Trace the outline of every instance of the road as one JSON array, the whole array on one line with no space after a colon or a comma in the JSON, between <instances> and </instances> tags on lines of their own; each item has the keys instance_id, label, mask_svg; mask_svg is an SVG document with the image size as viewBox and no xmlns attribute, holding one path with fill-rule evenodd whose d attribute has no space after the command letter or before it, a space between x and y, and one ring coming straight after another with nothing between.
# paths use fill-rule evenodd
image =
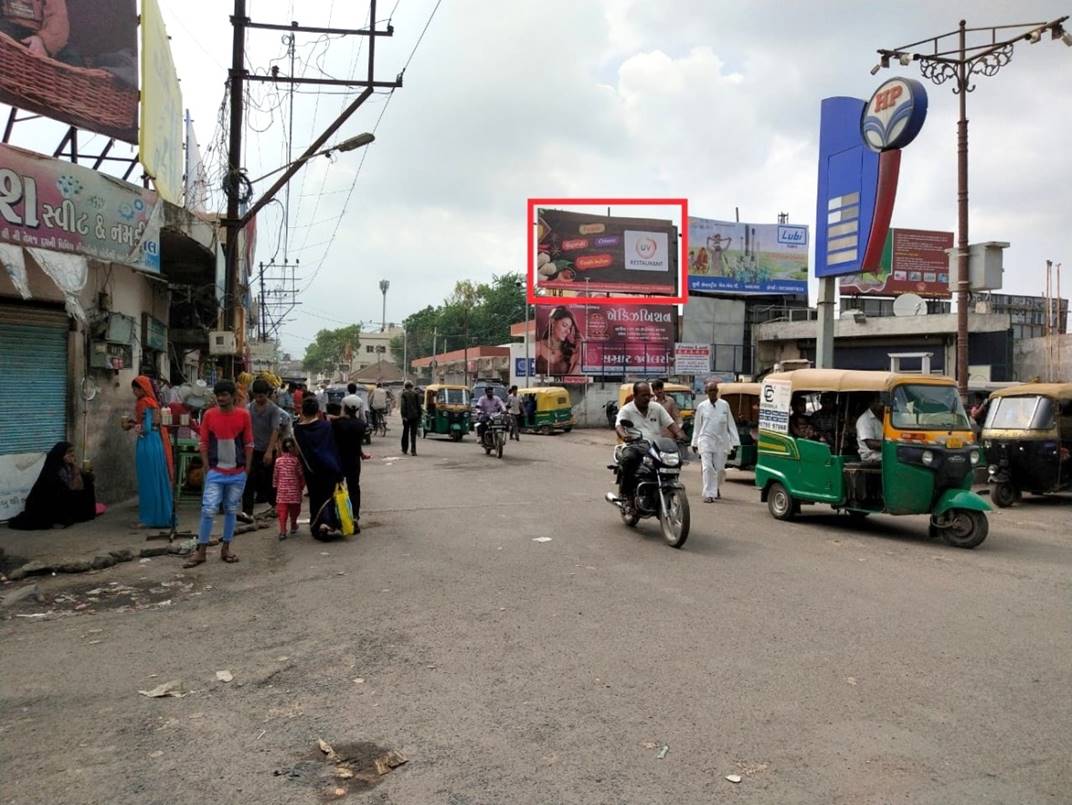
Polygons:
<instances>
[{"instance_id":1,"label":"road","mask_svg":"<svg viewBox=\"0 0 1072 805\"><path fill-rule=\"evenodd\" d=\"M792 525L773 521L746 478L732 480L719 504L701 505L697 465L685 470L693 504L693 533L681 552L663 545L653 520L629 531L601 498L608 487L609 432L590 431L509 443L503 460L485 457L472 442L422 441L419 457L399 457L393 442L377 441L364 474L364 533L345 544L275 539L273 529L238 538L239 565L211 561L189 572L171 557L41 582L49 604L25 603L0 620L0 801L16 803L440 803L452 805L503 803L1071 803L1072 672L1072 505L1045 499L993 514L989 541L970 552L927 539L925 518L874 517L857 532L842 518L813 511ZM393 748L409 761L382 776L368 772L371 757ZM179 679L189 693L181 698L148 698L137 691ZM334 768L348 759L356 777L331 779ZM340 760L326 764L317 739L332 745ZM44 609L55 611L49 618L16 618Z\"/></svg>"}]
</instances>

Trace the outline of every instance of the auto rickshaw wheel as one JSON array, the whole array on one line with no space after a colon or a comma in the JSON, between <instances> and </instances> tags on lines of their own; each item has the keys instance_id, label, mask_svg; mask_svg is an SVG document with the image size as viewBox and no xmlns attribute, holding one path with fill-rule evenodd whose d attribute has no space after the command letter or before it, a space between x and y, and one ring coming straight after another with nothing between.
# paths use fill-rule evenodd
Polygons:
<instances>
[{"instance_id":1,"label":"auto rickshaw wheel","mask_svg":"<svg viewBox=\"0 0 1072 805\"><path fill-rule=\"evenodd\" d=\"M452 440L459 442L463 439L463 435L461 431L451 431L450 435Z\"/></svg>"},{"instance_id":2,"label":"auto rickshaw wheel","mask_svg":"<svg viewBox=\"0 0 1072 805\"><path fill-rule=\"evenodd\" d=\"M563 432L569 434L572 430L572 426L567 426L563 427Z\"/></svg>"},{"instance_id":3,"label":"auto rickshaw wheel","mask_svg":"<svg viewBox=\"0 0 1072 805\"><path fill-rule=\"evenodd\" d=\"M553 431L552 426L548 425L544 425L539 428L539 433L542 435L552 435Z\"/></svg>"},{"instance_id":4,"label":"auto rickshaw wheel","mask_svg":"<svg viewBox=\"0 0 1072 805\"><path fill-rule=\"evenodd\" d=\"M937 529L940 536L949 546L968 549L975 548L985 540L988 534L988 521L984 512L964 509L955 509L949 512L948 519Z\"/></svg>"},{"instance_id":5,"label":"auto rickshaw wheel","mask_svg":"<svg viewBox=\"0 0 1072 805\"><path fill-rule=\"evenodd\" d=\"M1018 490L1010 483L1006 482L1002 482L994 485L991 489L991 499L998 508L1007 508L1015 504L1019 496Z\"/></svg>"},{"instance_id":6,"label":"auto rickshaw wheel","mask_svg":"<svg viewBox=\"0 0 1072 805\"><path fill-rule=\"evenodd\" d=\"M777 481L772 483L768 490L768 495L767 499L769 512L775 519L785 521L791 520L799 510L795 502L784 485Z\"/></svg>"}]
</instances>

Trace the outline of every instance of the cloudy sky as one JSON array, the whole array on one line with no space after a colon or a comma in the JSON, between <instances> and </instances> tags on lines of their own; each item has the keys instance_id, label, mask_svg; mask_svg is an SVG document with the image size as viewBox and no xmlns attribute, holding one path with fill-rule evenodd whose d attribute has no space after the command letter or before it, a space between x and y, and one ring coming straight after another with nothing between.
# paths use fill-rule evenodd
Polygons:
<instances>
[{"instance_id":1,"label":"cloudy sky","mask_svg":"<svg viewBox=\"0 0 1072 805\"><path fill-rule=\"evenodd\" d=\"M792 223L814 223L819 101L832 94L865 97L888 75L919 76L916 66L870 75L876 51L954 30L962 14L972 26L1048 20L1072 11L1069 1L861 3L694 0L442 0L394 96L377 95L344 126L342 137L376 128L376 143L364 150L314 161L293 183L288 258L302 260L303 305L283 332L284 347L299 354L319 328L380 319L379 279L389 279L388 319L396 320L447 295L456 281L525 268L525 201L528 196L615 196L688 197L693 215L766 222L787 211ZM1008 240L1006 291L1040 293L1046 257L1072 264L1067 239L1072 160L1067 144L1072 111L1072 49L1047 38L1037 45L1019 44L1012 62L969 96L971 156L971 240ZM182 85L203 151L212 148L222 133L217 120L230 54L230 28L226 0L161 0ZM929 87L930 115L922 134L904 155L894 226L955 230L955 97L948 87ZM265 83L255 87L245 167L255 177L283 163L286 130L283 92ZM377 39L377 79L392 79L409 58L437 0L381 0L376 13L384 25L391 15L396 35ZM363 27L369 4L350 0L249 0L249 16L259 21ZM362 69L368 47L358 36L326 42L307 35L298 40L298 73L344 77ZM348 96L307 89L296 101L294 142L301 150L335 117ZM288 72L279 32L260 31L248 35L248 66L262 72L275 63ZM280 207L274 205L260 218L258 260L282 259Z\"/></svg>"}]
</instances>

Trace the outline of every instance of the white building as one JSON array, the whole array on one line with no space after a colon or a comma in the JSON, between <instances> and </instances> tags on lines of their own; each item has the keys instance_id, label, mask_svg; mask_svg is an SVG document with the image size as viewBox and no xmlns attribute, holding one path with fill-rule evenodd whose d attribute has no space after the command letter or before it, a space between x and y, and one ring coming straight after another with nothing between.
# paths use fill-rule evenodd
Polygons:
<instances>
[{"instance_id":1,"label":"white building","mask_svg":"<svg viewBox=\"0 0 1072 805\"><path fill-rule=\"evenodd\" d=\"M404 332L402 328L391 325L384 331L378 330L360 333L360 345L353 352L350 368L350 373L360 373L370 366L382 363L396 365L396 361L391 349L391 341L395 338L402 338Z\"/></svg>"}]
</instances>

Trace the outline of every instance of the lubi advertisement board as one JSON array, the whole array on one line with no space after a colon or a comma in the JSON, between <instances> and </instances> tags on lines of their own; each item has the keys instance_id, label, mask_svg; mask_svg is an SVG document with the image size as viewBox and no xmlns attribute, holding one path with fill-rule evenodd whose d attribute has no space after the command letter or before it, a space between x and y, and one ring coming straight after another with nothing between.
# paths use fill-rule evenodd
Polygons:
<instances>
[{"instance_id":1,"label":"lubi advertisement board","mask_svg":"<svg viewBox=\"0 0 1072 805\"><path fill-rule=\"evenodd\" d=\"M809 235L808 227L799 225L740 223L690 217L688 221L688 282L690 291L738 294L807 294Z\"/></svg>"}]
</instances>

